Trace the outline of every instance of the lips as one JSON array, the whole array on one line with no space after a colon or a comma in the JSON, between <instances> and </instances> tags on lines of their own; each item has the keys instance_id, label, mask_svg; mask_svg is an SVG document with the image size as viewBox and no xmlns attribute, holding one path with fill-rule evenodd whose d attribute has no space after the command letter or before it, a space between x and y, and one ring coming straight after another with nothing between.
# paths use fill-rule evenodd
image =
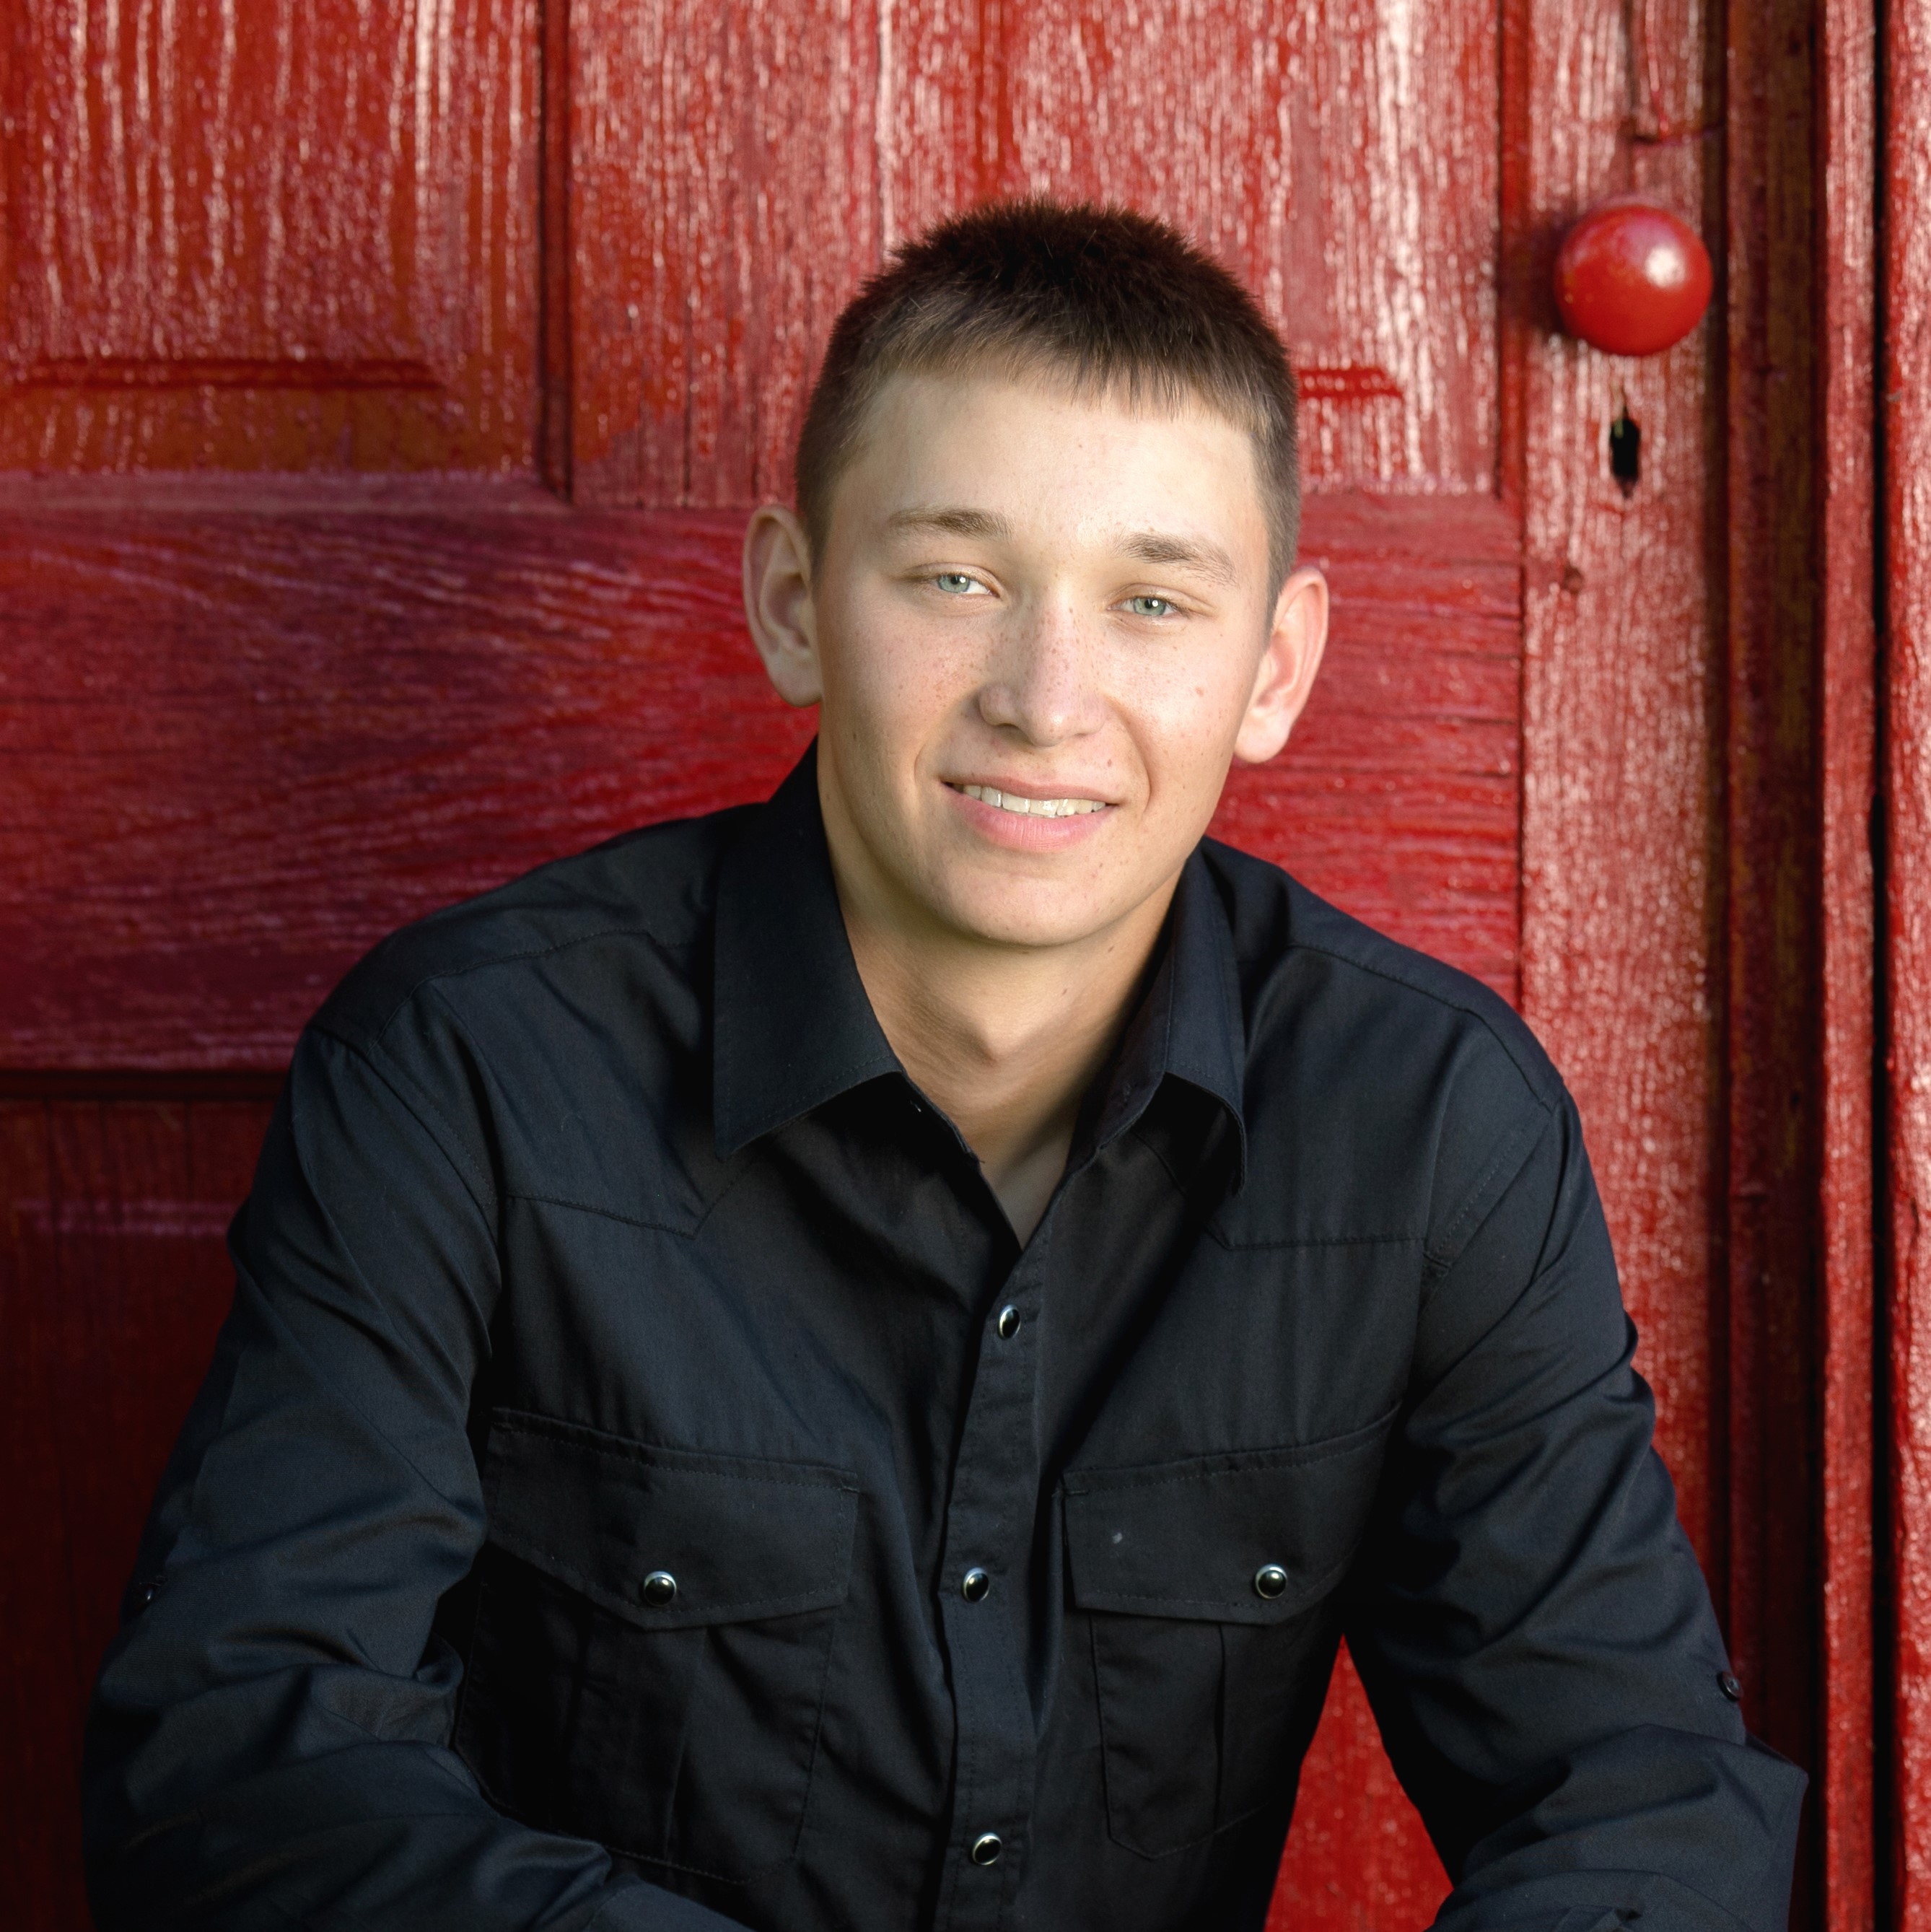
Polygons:
<instances>
[{"instance_id":1,"label":"lips","mask_svg":"<svg viewBox=\"0 0 1931 1932\"><path fill-rule=\"evenodd\" d=\"M1087 816L1108 809L1105 801L1081 796L1032 796L986 784L962 784L954 788L964 795L1000 811L1021 817L1063 818Z\"/></svg>"}]
</instances>

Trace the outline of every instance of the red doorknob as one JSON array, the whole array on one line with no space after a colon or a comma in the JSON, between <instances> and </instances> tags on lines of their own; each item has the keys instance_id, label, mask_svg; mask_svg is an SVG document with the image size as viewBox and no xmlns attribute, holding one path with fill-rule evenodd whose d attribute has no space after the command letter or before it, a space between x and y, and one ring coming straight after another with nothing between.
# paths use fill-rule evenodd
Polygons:
<instances>
[{"instance_id":1,"label":"red doorknob","mask_svg":"<svg viewBox=\"0 0 1931 1932\"><path fill-rule=\"evenodd\" d=\"M1634 195L1606 200L1580 218L1564 237L1557 255L1554 278L1555 298L1564 326L1569 332L1600 350L1626 356L1655 354L1680 341L1701 320L1711 299L1713 274L1708 252L1697 233L1676 214Z\"/></svg>"}]
</instances>

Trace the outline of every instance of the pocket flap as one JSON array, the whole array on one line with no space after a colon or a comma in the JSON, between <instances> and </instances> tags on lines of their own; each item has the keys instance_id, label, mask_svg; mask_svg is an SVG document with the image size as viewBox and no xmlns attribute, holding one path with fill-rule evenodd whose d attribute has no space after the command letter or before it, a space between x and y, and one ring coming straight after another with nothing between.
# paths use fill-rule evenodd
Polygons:
<instances>
[{"instance_id":1,"label":"pocket flap","mask_svg":"<svg viewBox=\"0 0 1931 1932\"><path fill-rule=\"evenodd\" d=\"M1234 1453L1137 1468L1069 1470L1063 1480L1066 1531L1074 1601L1079 1608L1156 1617L1264 1625L1295 1616L1333 1587L1351 1562L1372 1507L1393 1413L1360 1430L1309 1446ZM1270 1565L1285 1573L1278 1594L1263 1596L1256 1579Z\"/></svg>"},{"instance_id":2,"label":"pocket flap","mask_svg":"<svg viewBox=\"0 0 1931 1932\"><path fill-rule=\"evenodd\" d=\"M859 1486L851 1473L820 1465L765 1461L661 1448L533 1414L499 1410L493 1418L483 1480L490 1540L616 1614L649 1628L667 1629L780 1616L832 1607L847 1594ZM676 1582L667 1602L646 1591L646 1580L661 1571Z\"/></svg>"}]
</instances>

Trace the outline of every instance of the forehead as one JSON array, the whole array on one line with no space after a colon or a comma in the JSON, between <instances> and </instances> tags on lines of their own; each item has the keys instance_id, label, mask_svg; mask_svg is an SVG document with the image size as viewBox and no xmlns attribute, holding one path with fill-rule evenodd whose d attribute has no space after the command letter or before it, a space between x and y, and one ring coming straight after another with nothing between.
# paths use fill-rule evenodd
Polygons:
<instances>
[{"instance_id":1,"label":"forehead","mask_svg":"<svg viewBox=\"0 0 1931 1932\"><path fill-rule=\"evenodd\" d=\"M1098 539L1110 530L1205 526L1230 548L1266 547L1267 533L1258 449L1249 431L1201 397L1189 394L1171 406L1130 396L1123 388L1093 389L1045 374L1034 376L973 370L953 374L898 374L888 378L872 402L835 495L832 520L881 530L911 506L984 510L1060 538Z\"/></svg>"}]
</instances>

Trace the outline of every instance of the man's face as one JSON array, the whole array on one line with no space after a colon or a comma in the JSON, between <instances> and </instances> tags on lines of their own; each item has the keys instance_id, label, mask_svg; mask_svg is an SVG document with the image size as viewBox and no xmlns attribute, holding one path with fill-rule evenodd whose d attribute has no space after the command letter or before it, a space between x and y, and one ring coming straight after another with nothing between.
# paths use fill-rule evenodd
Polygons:
<instances>
[{"instance_id":1,"label":"man's face","mask_svg":"<svg viewBox=\"0 0 1931 1932\"><path fill-rule=\"evenodd\" d=\"M1325 629L1326 592L1316 572L1299 572L1274 596L1255 452L1246 432L1204 405L1152 414L1048 384L991 376L892 378L877 401L857 455L837 484L824 553L808 578L794 518L766 511L748 538L746 584L754 628L778 688L793 702L820 701L820 785L835 858L887 916L1003 945L1047 948L1096 937L1165 894L1213 812L1232 758L1261 760L1280 749L1311 685Z\"/></svg>"}]
</instances>

